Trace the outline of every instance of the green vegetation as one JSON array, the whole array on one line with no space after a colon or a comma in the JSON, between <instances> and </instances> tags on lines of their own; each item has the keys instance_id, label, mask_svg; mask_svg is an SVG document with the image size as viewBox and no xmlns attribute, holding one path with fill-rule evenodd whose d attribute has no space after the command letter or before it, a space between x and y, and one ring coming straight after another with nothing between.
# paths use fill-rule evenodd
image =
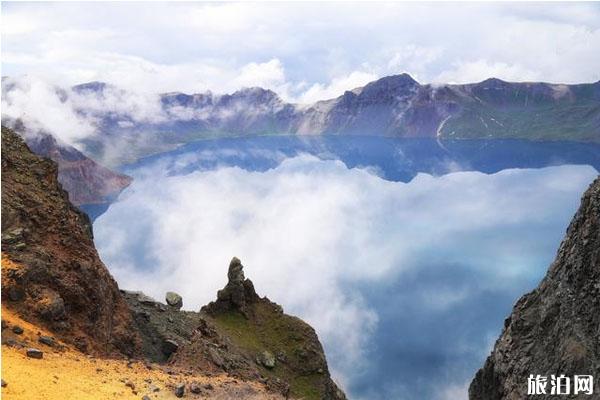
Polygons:
<instances>
[{"instance_id":1,"label":"green vegetation","mask_svg":"<svg viewBox=\"0 0 600 400\"><path fill-rule=\"evenodd\" d=\"M274 378L282 379L290 384L290 394L296 398L321 400L325 375L316 371L321 368L322 359L318 357L314 359L306 359L307 349L313 346L312 341L317 339L309 326L297 318L283 314L277 306L271 303L259 302L252 305L252 318L247 318L237 311L232 311L219 315L214 318L215 323L222 333L230 337L235 344L249 355L253 357L266 350L279 357L274 369L262 368L265 375ZM282 356L286 362L281 361ZM302 373L298 371L307 371Z\"/></svg>"},{"instance_id":2,"label":"green vegetation","mask_svg":"<svg viewBox=\"0 0 600 400\"><path fill-rule=\"evenodd\" d=\"M291 393L293 396L305 399L322 399L318 389L319 383L322 378L320 375L316 374L305 376L299 376L295 378L291 381Z\"/></svg>"},{"instance_id":3,"label":"green vegetation","mask_svg":"<svg viewBox=\"0 0 600 400\"><path fill-rule=\"evenodd\" d=\"M523 100L504 106L491 106L487 103L474 103L464 104L465 108L460 114L451 117L444 125L441 136L448 138L481 139L516 139L539 140L560 140L590 142L599 142L599 138L596 126L600 120L600 107L597 102L585 101L580 101L572 103L561 103L539 102L529 105Z\"/></svg>"}]
</instances>

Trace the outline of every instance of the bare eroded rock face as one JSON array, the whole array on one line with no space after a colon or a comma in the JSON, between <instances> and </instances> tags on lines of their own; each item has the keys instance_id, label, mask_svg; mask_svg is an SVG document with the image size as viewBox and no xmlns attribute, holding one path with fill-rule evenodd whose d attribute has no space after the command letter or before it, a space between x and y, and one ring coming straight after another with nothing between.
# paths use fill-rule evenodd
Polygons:
<instances>
[{"instance_id":1,"label":"bare eroded rock face","mask_svg":"<svg viewBox=\"0 0 600 400\"><path fill-rule=\"evenodd\" d=\"M580 207L570 225L556 257L546 276L535 290L522 297L516 304L511 315L506 319L504 330L482 369L478 371L469 389L469 400L518 400L528 398L528 379L530 375L548 377L546 394L539 394L532 398L541 399L568 398L595 399L600 398L600 178L597 178L583 196ZM575 394L574 375L591 375L595 378L593 395ZM551 375L570 377L570 396L558 396L551 394Z\"/></svg>"},{"instance_id":2,"label":"bare eroded rock face","mask_svg":"<svg viewBox=\"0 0 600 400\"><path fill-rule=\"evenodd\" d=\"M116 283L99 258L93 243L91 225L88 217L72 205L58 181L56 163L33 154L21 139L12 131L2 126L2 300L6 306L18 312L24 319L42 324L56 333L58 337L84 351L106 354L115 353L133 355L137 352L138 344L136 332L131 330L131 314L119 291Z\"/></svg>"}]
</instances>

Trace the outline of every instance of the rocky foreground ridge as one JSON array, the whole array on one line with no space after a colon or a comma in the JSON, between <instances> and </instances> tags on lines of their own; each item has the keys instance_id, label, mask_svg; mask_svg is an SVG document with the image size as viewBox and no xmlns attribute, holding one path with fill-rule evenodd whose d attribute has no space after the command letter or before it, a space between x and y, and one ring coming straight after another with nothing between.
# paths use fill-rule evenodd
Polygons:
<instances>
[{"instance_id":1,"label":"rocky foreground ridge","mask_svg":"<svg viewBox=\"0 0 600 400\"><path fill-rule=\"evenodd\" d=\"M580 207L569 226L555 260L551 265L546 276L536 289L522 297L516 304L511 315L506 319L504 329L482 369L478 371L470 386L469 400L518 400L527 398L529 375L547 377L547 393L530 398L543 399L568 398L585 399L600 399L600 177L592 184L583 196ZM570 395L558 396L551 394L551 376L561 374L571 379ZM593 395L581 393L574 395L574 375L591 375L595 378Z\"/></svg>"},{"instance_id":2,"label":"rocky foreground ridge","mask_svg":"<svg viewBox=\"0 0 600 400\"><path fill-rule=\"evenodd\" d=\"M2 293L2 302L35 322L55 332L82 351L104 354L118 353L134 356L138 349L136 332L129 330L132 319L126 303L122 297L114 280L99 258L93 242L91 224L88 217L69 202L67 192L62 189L57 179L57 166L54 162L35 156L14 132L2 127ZM13 267L8 267L8 259L12 262Z\"/></svg>"},{"instance_id":3,"label":"rocky foreground ridge","mask_svg":"<svg viewBox=\"0 0 600 400\"><path fill-rule=\"evenodd\" d=\"M164 304L139 292L121 291L99 258L94 246L89 218L70 203L67 194L57 181L57 164L33 154L15 133L2 127L2 292L3 314L2 334L4 379L5 369L19 371L17 364L34 360L60 362L81 362L69 349L88 357L92 361L129 360L126 370L130 376L119 381L130 389L124 394L115 390L113 398L170 398L174 397L239 399L246 398L259 399L293 398L342 400L346 398L330 377L323 349L314 330L300 319L284 314L281 307L256 293L251 281L245 278L241 261L234 257L229 267L227 286L219 292L216 300L198 312L182 311L183 299L175 293L168 293ZM137 364L155 371L154 384L143 374L145 396L134 378L143 376ZM35 398L35 393L14 392L12 398ZM165 382L162 391L154 386L157 381ZM40 364L25 367L33 373ZM5 315L11 316L19 324L5 320ZM98 391L111 379L104 377ZM22 378L13 378L12 388ZM96 368L96 374L102 374L103 368ZM46 393L47 400L56 397ZM50 348L53 354L44 354Z\"/></svg>"}]
</instances>

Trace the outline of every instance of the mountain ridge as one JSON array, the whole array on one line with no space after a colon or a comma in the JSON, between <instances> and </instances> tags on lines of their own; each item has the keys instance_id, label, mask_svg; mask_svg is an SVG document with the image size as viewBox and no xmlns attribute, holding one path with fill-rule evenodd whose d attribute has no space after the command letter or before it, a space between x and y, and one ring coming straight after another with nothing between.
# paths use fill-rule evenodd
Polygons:
<instances>
[{"instance_id":1,"label":"mountain ridge","mask_svg":"<svg viewBox=\"0 0 600 400\"><path fill-rule=\"evenodd\" d=\"M339 135L384 136L405 138L464 139L523 139L535 141L550 141L563 140L600 143L600 82L576 84L559 84L543 82L509 82L493 77L480 82L463 84L421 84L406 73L383 77L331 99L321 100L311 104L287 102L272 90L257 87L243 88L228 94L216 94L210 91L189 94L181 92L154 93L140 100L139 94L120 89L108 83L95 81L74 86L68 90L55 88L56 95L64 105L72 95L80 102L73 105L75 114L90 121L96 132L79 141L85 154L109 167L126 164L148 155L170 150L195 140L219 137L289 134L296 135ZM5 77L2 98L10 104L11 91L20 89L17 81Z\"/></svg>"},{"instance_id":2,"label":"mountain ridge","mask_svg":"<svg viewBox=\"0 0 600 400\"><path fill-rule=\"evenodd\" d=\"M273 91L257 88L239 90L227 95L216 95L211 92L194 94L174 93L160 96L164 112L169 116L166 121L146 127L140 125L137 133L116 127L114 123L104 119L99 130L112 138L121 135L142 135L158 137L160 131L172 142L182 143L209 137L215 137L282 134L309 135L368 135L408 138L467 139L492 139L563 140L600 142L600 83L569 85L534 82L518 83L508 82L493 78L470 84L420 84L406 73L382 78L359 88L347 91L338 97L309 104L287 103ZM90 140L90 148L101 149L105 144L102 134ZM157 139L162 145L166 140Z\"/></svg>"}]
</instances>

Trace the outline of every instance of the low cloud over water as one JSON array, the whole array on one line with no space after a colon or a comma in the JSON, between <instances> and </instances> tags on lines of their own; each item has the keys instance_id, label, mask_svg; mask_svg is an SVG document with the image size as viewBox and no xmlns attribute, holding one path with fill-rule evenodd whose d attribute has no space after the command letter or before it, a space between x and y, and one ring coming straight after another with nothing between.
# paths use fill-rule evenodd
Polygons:
<instances>
[{"instance_id":1,"label":"low cloud over water","mask_svg":"<svg viewBox=\"0 0 600 400\"><path fill-rule=\"evenodd\" d=\"M598 173L591 167L571 166L504 171L491 175L475 172L457 172L438 177L421 174L408 183L386 181L364 169L348 169L342 162L302 155L284 160L278 167L260 172L231 167L173 175L151 166L134 172L136 180L94 225L97 248L122 288L142 290L161 300L168 289L181 293L184 299L184 308L195 310L214 298L226 281L227 262L235 255L241 259L258 292L283 305L286 312L300 316L315 327L326 348L330 366L352 398L379 399L456 399L466 395L466 384L483 361L514 301L542 278L585 188Z\"/></svg>"}]
</instances>

